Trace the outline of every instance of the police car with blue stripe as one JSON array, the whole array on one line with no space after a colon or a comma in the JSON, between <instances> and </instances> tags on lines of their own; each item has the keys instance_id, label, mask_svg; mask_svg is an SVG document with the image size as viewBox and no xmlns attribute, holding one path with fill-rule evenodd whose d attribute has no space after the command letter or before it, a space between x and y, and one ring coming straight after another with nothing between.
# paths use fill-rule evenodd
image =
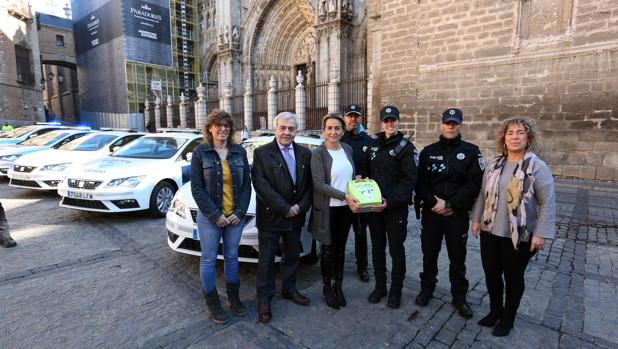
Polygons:
<instances>
[{"instance_id":1,"label":"police car with blue stripe","mask_svg":"<svg viewBox=\"0 0 618 349\"><path fill-rule=\"evenodd\" d=\"M142 137L121 148L108 156L86 163L81 166L69 169L66 176L58 186L58 194L62 197L60 206L78 210L104 212L120 212L148 210L156 217L164 217L170 206L175 192L190 179L190 159L193 149L204 140L200 134L185 132L167 132L169 133L152 134Z\"/></svg>"}]
</instances>

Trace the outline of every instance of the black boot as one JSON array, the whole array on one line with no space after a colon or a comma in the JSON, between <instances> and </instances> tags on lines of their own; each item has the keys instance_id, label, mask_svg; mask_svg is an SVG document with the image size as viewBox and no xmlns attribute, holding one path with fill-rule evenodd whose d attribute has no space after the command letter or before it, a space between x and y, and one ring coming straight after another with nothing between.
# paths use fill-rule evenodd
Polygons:
<instances>
[{"instance_id":1,"label":"black boot","mask_svg":"<svg viewBox=\"0 0 618 349\"><path fill-rule=\"evenodd\" d=\"M503 337L509 335L510 331L513 327L514 322L511 318L506 318L503 316L498 321L493 330L492 335L498 337Z\"/></svg>"},{"instance_id":2,"label":"black boot","mask_svg":"<svg viewBox=\"0 0 618 349\"><path fill-rule=\"evenodd\" d=\"M7 234L3 236L0 236L0 245L2 245L6 248L10 248L15 246L17 245L16 241L12 239L12 237L8 234Z\"/></svg>"},{"instance_id":3,"label":"black boot","mask_svg":"<svg viewBox=\"0 0 618 349\"><path fill-rule=\"evenodd\" d=\"M239 298L239 283L227 283L226 285L227 295L228 301L231 309L234 315L241 317L245 316L247 314L245 306L241 302Z\"/></svg>"},{"instance_id":4,"label":"black boot","mask_svg":"<svg viewBox=\"0 0 618 349\"><path fill-rule=\"evenodd\" d=\"M388 296L387 306L390 308L396 309L400 307L402 291L402 286L397 286L391 285L391 287Z\"/></svg>"},{"instance_id":5,"label":"black boot","mask_svg":"<svg viewBox=\"0 0 618 349\"><path fill-rule=\"evenodd\" d=\"M386 296L387 294L386 282L382 283L380 282L376 282L375 288L369 296L368 298L369 302L375 304L380 302L382 298Z\"/></svg>"},{"instance_id":6,"label":"black boot","mask_svg":"<svg viewBox=\"0 0 618 349\"><path fill-rule=\"evenodd\" d=\"M490 312L484 317L478 321L478 325L485 327L493 327L497 322L500 318L503 312L503 307L501 306L494 305L490 305Z\"/></svg>"},{"instance_id":7,"label":"black boot","mask_svg":"<svg viewBox=\"0 0 618 349\"><path fill-rule=\"evenodd\" d=\"M207 306L209 310L212 321L219 324L224 324L228 322L228 317L223 308L220 302L219 296L217 291L215 287L215 289L208 293L204 293L206 300Z\"/></svg>"},{"instance_id":8,"label":"black boot","mask_svg":"<svg viewBox=\"0 0 618 349\"><path fill-rule=\"evenodd\" d=\"M339 308L339 304L336 297L334 290L329 281L324 283L323 292L325 299L326 304L330 307L338 310Z\"/></svg>"},{"instance_id":9,"label":"black boot","mask_svg":"<svg viewBox=\"0 0 618 349\"><path fill-rule=\"evenodd\" d=\"M342 291L342 279L337 278L333 286L334 291L337 301L340 306L345 307L347 303L346 304L346 300Z\"/></svg>"}]
</instances>

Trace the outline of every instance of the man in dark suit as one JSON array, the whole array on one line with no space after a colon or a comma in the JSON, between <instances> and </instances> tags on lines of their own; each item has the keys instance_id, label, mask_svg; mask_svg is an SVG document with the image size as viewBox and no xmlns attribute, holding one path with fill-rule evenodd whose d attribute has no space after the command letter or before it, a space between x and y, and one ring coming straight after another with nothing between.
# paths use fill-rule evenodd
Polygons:
<instances>
[{"instance_id":1,"label":"man in dark suit","mask_svg":"<svg viewBox=\"0 0 618 349\"><path fill-rule=\"evenodd\" d=\"M280 238L283 240L281 270L283 282L282 289L282 297L302 306L309 305L309 299L299 293L296 287L296 273L299 262L301 229L305 223L305 216L312 203L312 183L310 171L311 153L308 149L294 142L298 124L295 115L289 112L284 112L277 115L274 120L275 130L275 140L254 150L251 174L256 196L256 224L258 229L259 253L256 282L258 303L258 314L260 322L267 323L273 318L270 304L275 292L274 261Z\"/></svg>"}]
</instances>

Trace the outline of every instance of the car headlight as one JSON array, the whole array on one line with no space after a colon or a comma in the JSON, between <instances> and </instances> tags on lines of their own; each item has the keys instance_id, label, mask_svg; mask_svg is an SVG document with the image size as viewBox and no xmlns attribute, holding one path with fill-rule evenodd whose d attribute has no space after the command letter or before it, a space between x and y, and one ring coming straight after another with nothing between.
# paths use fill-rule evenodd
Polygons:
<instances>
[{"instance_id":1,"label":"car headlight","mask_svg":"<svg viewBox=\"0 0 618 349\"><path fill-rule=\"evenodd\" d=\"M181 200L177 199L175 199L172 204L172 212L173 212L180 217L184 219L186 219L186 205Z\"/></svg>"},{"instance_id":2,"label":"car headlight","mask_svg":"<svg viewBox=\"0 0 618 349\"><path fill-rule=\"evenodd\" d=\"M2 156L1 155L0 160L3 161L13 162L18 158L23 154L14 154L10 155Z\"/></svg>"},{"instance_id":3,"label":"car headlight","mask_svg":"<svg viewBox=\"0 0 618 349\"><path fill-rule=\"evenodd\" d=\"M130 187L132 188L137 186L142 180L145 176L132 176L134 177L129 177L114 179L110 181L107 185L107 187Z\"/></svg>"},{"instance_id":4,"label":"car headlight","mask_svg":"<svg viewBox=\"0 0 618 349\"><path fill-rule=\"evenodd\" d=\"M57 164L52 164L43 166L40 171L62 171L66 169L72 163L59 163Z\"/></svg>"}]
</instances>

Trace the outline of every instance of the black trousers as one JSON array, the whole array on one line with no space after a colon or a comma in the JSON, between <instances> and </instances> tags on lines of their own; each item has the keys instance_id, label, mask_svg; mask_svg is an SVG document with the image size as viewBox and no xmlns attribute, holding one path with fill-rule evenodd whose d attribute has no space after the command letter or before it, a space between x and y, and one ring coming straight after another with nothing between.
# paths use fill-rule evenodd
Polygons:
<instances>
[{"instance_id":1,"label":"black trousers","mask_svg":"<svg viewBox=\"0 0 618 349\"><path fill-rule=\"evenodd\" d=\"M464 211L459 211L448 217L440 215L426 208L422 213L421 225L422 223L421 241L423 256L423 272L420 273L421 285L421 290L426 291L433 292L437 282L438 268L437 264L443 238L445 239L449 260L449 277L451 285L451 293L454 299L458 301L464 301L470 284L466 278L466 268L465 264L467 251L466 245L468 236L468 228L469 224L468 212Z\"/></svg>"},{"instance_id":2,"label":"black trousers","mask_svg":"<svg viewBox=\"0 0 618 349\"><path fill-rule=\"evenodd\" d=\"M345 257L345 249L353 215L348 206L342 206L338 207L330 207L330 221L331 245L322 245L321 270L324 284L330 284L333 277L340 282L343 278L343 273Z\"/></svg>"},{"instance_id":3,"label":"black trousers","mask_svg":"<svg viewBox=\"0 0 618 349\"><path fill-rule=\"evenodd\" d=\"M282 291L288 293L292 293L297 291L296 284L296 275L299 263L301 228L290 231L268 231L260 230L258 233L259 251L256 280L258 302L263 303L267 303L271 301L275 293L275 258L280 238L283 240L282 249L282 260L280 264L282 279Z\"/></svg>"},{"instance_id":4,"label":"black trousers","mask_svg":"<svg viewBox=\"0 0 618 349\"><path fill-rule=\"evenodd\" d=\"M517 250L514 249L510 238L496 236L484 231L481 234L481 258L486 280L486 284L490 300L490 308L492 312L502 313L503 318L512 321L514 320L525 288L524 273L531 258L537 251L530 252L530 242L524 243L520 243ZM506 284L506 298L503 304L503 296Z\"/></svg>"},{"instance_id":5,"label":"black trousers","mask_svg":"<svg viewBox=\"0 0 618 349\"><path fill-rule=\"evenodd\" d=\"M352 219L352 224L354 232L355 242L355 254L357 267L357 271L366 270L368 266L368 256L367 233L368 219L366 213L360 213L358 214L353 214Z\"/></svg>"},{"instance_id":6,"label":"black trousers","mask_svg":"<svg viewBox=\"0 0 618 349\"><path fill-rule=\"evenodd\" d=\"M9 232L9 228L7 219L4 208L3 207L1 202L0 204L0 237L6 237L10 236Z\"/></svg>"},{"instance_id":7,"label":"black trousers","mask_svg":"<svg viewBox=\"0 0 618 349\"><path fill-rule=\"evenodd\" d=\"M372 260L377 287L385 288L387 279L386 274L386 245L388 241L390 255L392 260L391 283L391 288L402 288L406 272L406 264L404 243L407 235L407 223L408 209L406 205L395 209L388 209L379 213L369 213L369 223L372 248Z\"/></svg>"}]
</instances>

